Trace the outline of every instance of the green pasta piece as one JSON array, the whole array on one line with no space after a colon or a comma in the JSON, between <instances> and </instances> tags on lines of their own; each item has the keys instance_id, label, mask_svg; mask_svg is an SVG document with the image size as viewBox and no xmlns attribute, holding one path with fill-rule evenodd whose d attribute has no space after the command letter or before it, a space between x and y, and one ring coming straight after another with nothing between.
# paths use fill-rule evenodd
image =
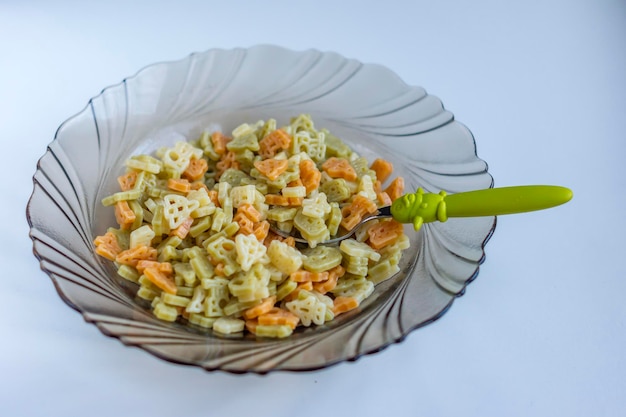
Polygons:
<instances>
[{"instance_id":1,"label":"green pasta piece","mask_svg":"<svg viewBox=\"0 0 626 417\"><path fill-rule=\"evenodd\" d=\"M164 164L159 160L150 156L146 155L136 155L138 156L133 156L126 161L126 166L133 169L144 171L155 174L159 174Z\"/></svg>"},{"instance_id":2,"label":"green pasta piece","mask_svg":"<svg viewBox=\"0 0 626 417\"><path fill-rule=\"evenodd\" d=\"M169 230L169 225L164 215L164 209L162 204L158 204L153 212L152 227L155 234L158 237L169 233L170 229Z\"/></svg>"},{"instance_id":3,"label":"green pasta piece","mask_svg":"<svg viewBox=\"0 0 626 417\"><path fill-rule=\"evenodd\" d=\"M240 317L244 311L258 304L259 303L255 300L248 302L241 302L235 298L231 298L229 302L224 306L223 311L226 316Z\"/></svg>"},{"instance_id":4,"label":"green pasta piece","mask_svg":"<svg viewBox=\"0 0 626 417\"><path fill-rule=\"evenodd\" d=\"M208 317L219 317L224 316L223 308L227 305L230 300L230 295L228 289L228 285L229 281L227 279L219 278L212 278L214 279L203 280L202 285L206 292L206 296L204 302L204 314Z\"/></svg>"},{"instance_id":5,"label":"green pasta piece","mask_svg":"<svg viewBox=\"0 0 626 417\"><path fill-rule=\"evenodd\" d=\"M162 301L163 302L168 305L171 306L185 307L189 304L190 300L188 297L184 297L179 295L175 295L167 293L164 292L161 297Z\"/></svg>"},{"instance_id":6,"label":"green pasta piece","mask_svg":"<svg viewBox=\"0 0 626 417\"><path fill-rule=\"evenodd\" d=\"M188 321L193 324L204 328L210 329L212 328L214 323L217 319L218 318L211 318L207 317L202 314L194 313L190 313L189 316Z\"/></svg>"},{"instance_id":7,"label":"green pasta piece","mask_svg":"<svg viewBox=\"0 0 626 417\"><path fill-rule=\"evenodd\" d=\"M226 147L227 149L236 153L241 152L245 150L254 151L259 151L259 146L258 139L254 133L249 133L235 138L227 143Z\"/></svg>"},{"instance_id":8,"label":"green pasta piece","mask_svg":"<svg viewBox=\"0 0 626 417\"><path fill-rule=\"evenodd\" d=\"M277 287L276 295L277 299L277 301L281 301L282 300L288 295L295 290L298 284L294 281L288 279L285 281Z\"/></svg>"},{"instance_id":9,"label":"green pasta piece","mask_svg":"<svg viewBox=\"0 0 626 417\"><path fill-rule=\"evenodd\" d=\"M315 132L314 123L312 118L310 114L301 114L291 118L290 121L290 126L293 132L299 132L303 131L310 132Z\"/></svg>"},{"instance_id":10,"label":"green pasta piece","mask_svg":"<svg viewBox=\"0 0 626 417\"><path fill-rule=\"evenodd\" d=\"M369 164L366 158L360 157L350 162L352 166L356 172L358 177L360 178L365 175L369 175L375 182L376 178L376 172L369 168Z\"/></svg>"},{"instance_id":11,"label":"green pasta piece","mask_svg":"<svg viewBox=\"0 0 626 417\"><path fill-rule=\"evenodd\" d=\"M329 131L325 129L320 130L325 134L326 152L326 157L327 159L331 157L344 158L348 159L352 153L352 151L349 146L345 144L342 140L328 132Z\"/></svg>"},{"instance_id":12,"label":"green pasta piece","mask_svg":"<svg viewBox=\"0 0 626 417\"><path fill-rule=\"evenodd\" d=\"M270 279L269 271L259 264L255 264L248 272L240 272L233 278L229 282L228 287L232 295L238 298L238 300L244 302L260 300L269 296L269 291L267 287L269 283Z\"/></svg>"},{"instance_id":13,"label":"green pasta piece","mask_svg":"<svg viewBox=\"0 0 626 417\"><path fill-rule=\"evenodd\" d=\"M293 333L293 329L288 325L257 325L256 327L255 334L260 337L280 338L284 338L289 336Z\"/></svg>"},{"instance_id":14,"label":"green pasta piece","mask_svg":"<svg viewBox=\"0 0 626 417\"><path fill-rule=\"evenodd\" d=\"M275 119L271 118L266 121L265 122L261 128L257 129L256 133L257 137L258 140L262 140L266 135L272 132L277 129L277 123Z\"/></svg>"},{"instance_id":15,"label":"green pasta piece","mask_svg":"<svg viewBox=\"0 0 626 417\"><path fill-rule=\"evenodd\" d=\"M197 281L197 277L195 268L189 263L175 263L173 266L175 277L180 278L185 285L189 286L193 286ZM202 268L202 265L196 265L197 268ZM206 275L205 276L211 273L205 270ZM196 261L200 264L202 261Z\"/></svg>"},{"instance_id":16,"label":"green pasta piece","mask_svg":"<svg viewBox=\"0 0 626 417\"><path fill-rule=\"evenodd\" d=\"M193 294L195 287L189 286L178 286L176 295L179 296L190 298L194 295Z\"/></svg>"},{"instance_id":17,"label":"green pasta piece","mask_svg":"<svg viewBox=\"0 0 626 417\"><path fill-rule=\"evenodd\" d=\"M341 210L338 205L338 204L333 202L331 205L331 211L326 222L328 230L331 236L335 236L337 234L340 224L343 219L342 215Z\"/></svg>"},{"instance_id":18,"label":"green pasta piece","mask_svg":"<svg viewBox=\"0 0 626 417\"><path fill-rule=\"evenodd\" d=\"M174 306L169 306L162 302L159 302L154 306L153 311L154 315L158 318L164 321L173 322L177 319L178 315L178 311Z\"/></svg>"},{"instance_id":19,"label":"green pasta piece","mask_svg":"<svg viewBox=\"0 0 626 417\"><path fill-rule=\"evenodd\" d=\"M285 222L291 220L293 220L297 212L296 208L276 207L268 210L267 215L268 220L279 222Z\"/></svg>"},{"instance_id":20,"label":"green pasta piece","mask_svg":"<svg viewBox=\"0 0 626 417\"><path fill-rule=\"evenodd\" d=\"M303 260L303 269L313 272L322 272L327 271L341 264L343 257L341 252L336 248L328 246L316 246L318 247L302 250L305 256Z\"/></svg>"},{"instance_id":21,"label":"green pasta piece","mask_svg":"<svg viewBox=\"0 0 626 417\"><path fill-rule=\"evenodd\" d=\"M241 172L249 172L252 167L256 157L255 153L248 149L244 149L243 151L239 151L235 153L235 159L240 165Z\"/></svg>"},{"instance_id":22,"label":"green pasta piece","mask_svg":"<svg viewBox=\"0 0 626 417\"><path fill-rule=\"evenodd\" d=\"M101 203L105 206L111 206L121 201L125 201L136 200L141 197L141 190L131 189L133 190L123 191L117 192L113 194L102 199Z\"/></svg>"},{"instance_id":23,"label":"green pasta piece","mask_svg":"<svg viewBox=\"0 0 626 417\"><path fill-rule=\"evenodd\" d=\"M208 258L199 256L190 259L189 263L193 269L196 275L199 279L210 278L214 276L214 269L213 265L209 262Z\"/></svg>"},{"instance_id":24,"label":"green pasta piece","mask_svg":"<svg viewBox=\"0 0 626 417\"><path fill-rule=\"evenodd\" d=\"M138 282L140 275L136 269L130 266L126 265L120 265L117 270L118 275L129 281L136 283L138 283Z\"/></svg>"},{"instance_id":25,"label":"green pasta piece","mask_svg":"<svg viewBox=\"0 0 626 417\"><path fill-rule=\"evenodd\" d=\"M319 191L325 193L329 202L336 202L340 203L348 200L352 196L350 189L347 184L346 180L342 178L338 178L327 181L320 185Z\"/></svg>"},{"instance_id":26,"label":"green pasta piece","mask_svg":"<svg viewBox=\"0 0 626 417\"><path fill-rule=\"evenodd\" d=\"M212 219L210 216L206 216L195 220L190 229L189 232L190 235L195 238L201 234L209 230L212 224Z\"/></svg>"},{"instance_id":27,"label":"green pasta piece","mask_svg":"<svg viewBox=\"0 0 626 417\"><path fill-rule=\"evenodd\" d=\"M222 173L220 180L229 183L233 187L241 185L243 180L250 178L246 173L238 169L230 168Z\"/></svg>"},{"instance_id":28,"label":"green pasta piece","mask_svg":"<svg viewBox=\"0 0 626 417\"><path fill-rule=\"evenodd\" d=\"M141 286L137 292L137 296L145 300L151 301L156 297L158 296L159 292L148 288L144 286Z\"/></svg>"}]
</instances>

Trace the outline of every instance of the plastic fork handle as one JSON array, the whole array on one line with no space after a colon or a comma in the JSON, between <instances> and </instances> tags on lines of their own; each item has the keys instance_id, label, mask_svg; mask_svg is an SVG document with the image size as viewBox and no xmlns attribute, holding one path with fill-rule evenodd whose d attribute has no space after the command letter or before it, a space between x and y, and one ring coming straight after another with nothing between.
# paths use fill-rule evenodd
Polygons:
<instances>
[{"instance_id":1,"label":"plastic fork handle","mask_svg":"<svg viewBox=\"0 0 626 417\"><path fill-rule=\"evenodd\" d=\"M391 213L394 219L403 223L412 223L416 231L425 223L436 221L444 222L450 217L473 217L502 215L527 212L550 208L563 204L570 200L573 195L572 191L566 187L547 185L528 185L526 186L518 186L486 189L459 193L448 195L444 190L437 194L431 193L425 193L421 187L414 193L406 194L394 201L391 206Z\"/></svg>"},{"instance_id":2,"label":"plastic fork handle","mask_svg":"<svg viewBox=\"0 0 626 417\"><path fill-rule=\"evenodd\" d=\"M530 185L526 186L519 186L495 188L452 194L445 197L447 217L467 217L494 216L528 212L551 208L565 203L572 199L573 194L571 190L562 186L540 185Z\"/></svg>"}]
</instances>

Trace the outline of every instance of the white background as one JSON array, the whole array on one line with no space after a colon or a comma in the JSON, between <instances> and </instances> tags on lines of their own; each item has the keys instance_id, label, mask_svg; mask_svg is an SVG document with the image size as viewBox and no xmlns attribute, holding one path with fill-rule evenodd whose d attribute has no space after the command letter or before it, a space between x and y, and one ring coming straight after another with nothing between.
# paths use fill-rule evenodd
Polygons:
<instances>
[{"instance_id":1,"label":"white background","mask_svg":"<svg viewBox=\"0 0 626 417\"><path fill-rule=\"evenodd\" d=\"M624 197L626 178L626 2L618 0L501 2L497 1L202 1L72 2L0 0L0 140L3 148L0 187L1 250L0 297L0 411L3 416L240 416L244 415L281 416L348 415L355 416L626 416L626 291ZM104 335L61 301L32 254L25 212L36 164L62 121L81 110L92 96L152 62L175 59L214 47L244 47L268 42L299 50L311 48L336 51L348 57L383 64L398 73L407 83L425 87L475 133L478 155L487 161L497 186L543 183L570 186L576 195L568 205L538 213L500 217L478 277L444 317L380 353L318 372L237 376L170 364Z\"/></svg>"}]
</instances>

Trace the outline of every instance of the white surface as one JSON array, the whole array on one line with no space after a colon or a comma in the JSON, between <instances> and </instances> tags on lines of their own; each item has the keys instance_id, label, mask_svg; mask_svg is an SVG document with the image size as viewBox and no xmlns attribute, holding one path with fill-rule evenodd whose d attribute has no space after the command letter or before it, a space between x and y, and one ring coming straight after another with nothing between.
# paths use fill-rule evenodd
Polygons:
<instances>
[{"instance_id":1,"label":"white surface","mask_svg":"<svg viewBox=\"0 0 626 417\"><path fill-rule=\"evenodd\" d=\"M343 1L291 2L105 2L27 2L0 0L0 127L5 181L0 182L2 232L2 301L0 305L0 402L4 416L160 416L239 415L310 416L326 413L371 416L617 416L626 414L626 360L624 223L626 72L626 4L622 1L460 2ZM216 47L248 46L269 42L295 49L316 48L391 67L409 84L424 86L474 132L479 156L487 161L497 186L542 183L565 185L574 189L575 199L565 206L545 212L499 218L497 230L486 248L487 257L479 276L442 319L411 334L403 343L357 361L310 373L238 376L173 365L107 337L62 302L32 254L25 213L35 166L59 124L85 106L89 98L151 62L181 58L189 53Z\"/></svg>"}]
</instances>

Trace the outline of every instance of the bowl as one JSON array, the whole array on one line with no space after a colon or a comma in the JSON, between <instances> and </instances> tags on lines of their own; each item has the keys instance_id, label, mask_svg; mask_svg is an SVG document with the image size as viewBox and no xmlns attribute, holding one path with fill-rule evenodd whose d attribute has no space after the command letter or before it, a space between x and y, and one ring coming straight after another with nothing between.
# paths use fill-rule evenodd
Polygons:
<instances>
[{"instance_id":1,"label":"bowl","mask_svg":"<svg viewBox=\"0 0 626 417\"><path fill-rule=\"evenodd\" d=\"M265 44L244 49L211 49L176 61L153 64L93 97L83 110L63 123L39 163L33 178L34 188L26 210L34 253L64 301L107 335L171 362L236 373L267 373L273 371L309 371L360 358L404 339L410 332L441 317L476 275L484 258L484 247L495 228L495 217L459 219L425 225L419 232L407 231L412 246L402 257L399 273L376 287L375 293L354 310L325 325L297 331L288 338L223 337L181 322L170 323L157 320L136 295L137 287L117 275L112 263L94 254L93 239L115 222L112 210L101 205L102 198L118 190L116 179L124 170L124 161L133 154L154 152L157 148L195 137L206 128L230 131L242 122L276 118L280 125L301 112L310 114L318 127L325 127L370 161L381 156L393 162L396 174L404 176L407 189L444 190L450 193L492 187L493 181L485 162L477 156L473 134L444 108L440 100L419 87L409 86L388 68L343 57L337 53L314 50L295 51Z\"/></svg>"}]
</instances>

